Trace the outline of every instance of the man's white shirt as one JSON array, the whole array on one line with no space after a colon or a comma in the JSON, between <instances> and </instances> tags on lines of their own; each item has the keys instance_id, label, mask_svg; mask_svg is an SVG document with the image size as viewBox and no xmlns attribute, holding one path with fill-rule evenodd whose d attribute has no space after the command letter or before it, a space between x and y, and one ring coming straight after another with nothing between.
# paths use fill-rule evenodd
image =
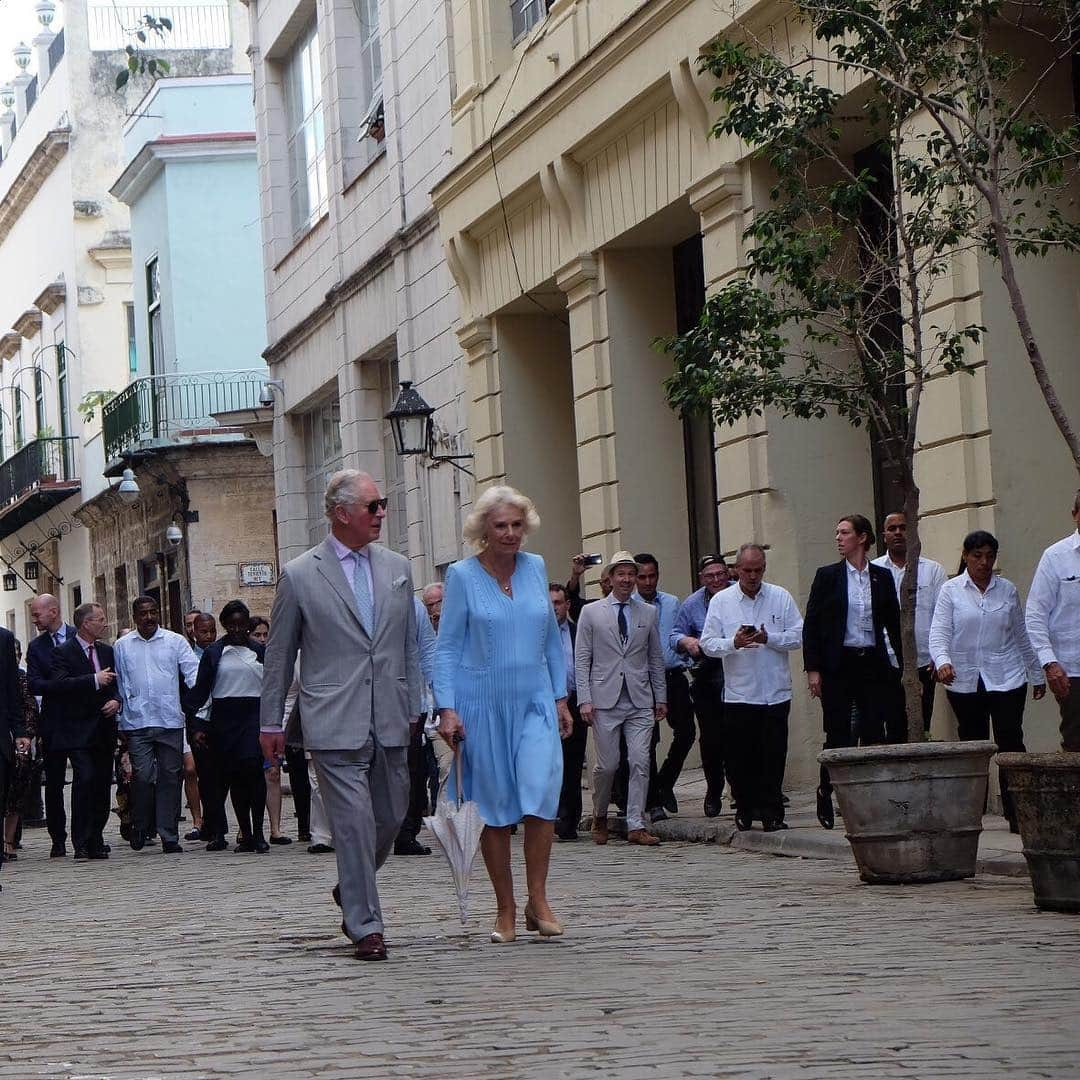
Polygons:
<instances>
[{"instance_id":1,"label":"man's white shirt","mask_svg":"<svg viewBox=\"0 0 1080 1080\"><path fill-rule=\"evenodd\" d=\"M125 731L154 727L180 729L184 728L184 716L180 705L179 680L181 675L188 687L194 686L199 664L189 643L183 636L159 627L151 638L145 639L136 631L127 634L114 644L114 663L123 703L120 728Z\"/></svg>"},{"instance_id":2,"label":"man's white shirt","mask_svg":"<svg viewBox=\"0 0 1080 1080\"><path fill-rule=\"evenodd\" d=\"M1036 570L1026 604L1026 623L1028 635L1042 666L1058 662L1070 678L1080 678L1080 529L1045 549Z\"/></svg>"},{"instance_id":3,"label":"man's white shirt","mask_svg":"<svg viewBox=\"0 0 1080 1080\"><path fill-rule=\"evenodd\" d=\"M701 649L709 656L722 658L724 669L724 701L729 703L768 705L777 704L791 700L791 676L788 652L801 647L803 622L795 601L786 589L764 582L756 597L750 598L737 583L717 593L711 600L700 639ZM765 645L734 649L735 632L743 625L764 626L768 637Z\"/></svg>"},{"instance_id":4,"label":"man's white shirt","mask_svg":"<svg viewBox=\"0 0 1080 1080\"><path fill-rule=\"evenodd\" d=\"M944 566L933 560L920 557L918 571L916 603L915 633L917 648L917 662L919 667L925 667L930 664L929 635L934 610L941 588L948 579ZM901 587L907 567L896 565L887 553L873 561L875 565L884 567L892 573L899 601L901 597ZM891 643L888 649L892 654Z\"/></svg>"}]
</instances>

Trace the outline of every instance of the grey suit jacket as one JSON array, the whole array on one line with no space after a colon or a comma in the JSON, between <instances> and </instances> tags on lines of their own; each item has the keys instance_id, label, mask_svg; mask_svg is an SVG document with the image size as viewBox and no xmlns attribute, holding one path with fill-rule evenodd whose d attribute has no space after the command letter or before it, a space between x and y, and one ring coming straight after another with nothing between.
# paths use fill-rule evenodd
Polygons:
<instances>
[{"instance_id":1,"label":"grey suit jacket","mask_svg":"<svg viewBox=\"0 0 1080 1080\"><path fill-rule=\"evenodd\" d=\"M296 656L300 651L298 708L302 719L304 746L310 750L350 750L362 748L372 733L378 746L403 747L409 744L409 722L420 715L422 682L419 666L413 584L407 559L373 543L369 548L373 581L376 624L373 639L362 627L352 589L329 539L288 563L279 579L265 657L260 726L265 730L281 729L285 698L293 679Z\"/></svg>"},{"instance_id":2,"label":"grey suit jacket","mask_svg":"<svg viewBox=\"0 0 1080 1080\"><path fill-rule=\"evenodd\" d=\"M667 703L664 658L659 639L657 608L633 595L625 608L629 632L626 646L622 644L618 628L617 605L611 597L583 606L578 621L575 648L575 665L578 706L591 704L600 709L614 708L625 683L632 703L641 709Z\"/></svg>"}]
</instances>

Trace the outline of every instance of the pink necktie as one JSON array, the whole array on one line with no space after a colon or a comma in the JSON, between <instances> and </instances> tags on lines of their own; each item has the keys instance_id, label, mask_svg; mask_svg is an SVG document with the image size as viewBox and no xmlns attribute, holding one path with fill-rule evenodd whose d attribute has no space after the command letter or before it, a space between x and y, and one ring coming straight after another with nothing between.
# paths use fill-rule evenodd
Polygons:
<instances>
[{"instance_id":1,"label":"pink necktie","mask_svg":"<svg viewBox=\"0 0 1080 1080\"><path fill-rule=\"evenodd\" d=\"M99 667L96 655L96 651L92 643L86 647L87 656L95 673L99 672Z\"/></svg>"}]
</instances>

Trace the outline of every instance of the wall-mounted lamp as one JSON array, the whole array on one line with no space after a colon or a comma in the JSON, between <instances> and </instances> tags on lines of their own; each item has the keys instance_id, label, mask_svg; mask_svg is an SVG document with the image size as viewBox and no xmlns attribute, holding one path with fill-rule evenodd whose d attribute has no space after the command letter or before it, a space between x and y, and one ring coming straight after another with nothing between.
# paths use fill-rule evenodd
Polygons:
<instances>
[{"instance_id":1,"label":"wall-mounted lamp","mask_svg":"<svg viewBox=\"0 0 1080 1080\"><path fill-rule=\"evenodd\" d=\"M392 408L384 417L390 421L397 454L402 456L427 455L434 465L447 461L457 468L471 475L470 471L456 462L463 460L472 460L473 454L453 455L435 454L434 408L428 404L414 387L411 381L401 381L399 394Z\"/></svg>"},{"instance_id":2,"label":"wall-mounted lamp","mask_svg":"<svg viewBox=\"0 0 1080 1080\"><path fill-rule=\"evenodd\" d=\"M132 505L139 499L140 489L132 468L125 468L122 473L121 481L115 490L124 505Z\"/></svg>"},{"instance_id":3,"label":"wall-mounted lamp","mask_svg":"<svg viewBox=\"0 0 1080 1080\"><path fill-rule=\"evenodd\" d=\"M18 586L18 582L16 574L10 571L3 574L3 591L16 591Z\"/></svg>"},{"instance_id":4,"label":"wall-mounted lamp","mask_svg":"<svg viewBox=\"0 0 1080 1080\"><path fill-rule=\"evenodd\" d=\"M29 582L38 580L39 574L39 563L35 560L29 560L24 563L24 579Z\"/></svg>"}]
</instances>

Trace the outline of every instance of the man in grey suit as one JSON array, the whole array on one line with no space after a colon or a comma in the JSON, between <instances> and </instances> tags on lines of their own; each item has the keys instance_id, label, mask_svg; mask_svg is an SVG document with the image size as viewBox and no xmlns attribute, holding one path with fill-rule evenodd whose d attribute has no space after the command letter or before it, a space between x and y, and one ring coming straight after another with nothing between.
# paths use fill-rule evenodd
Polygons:
<instances>
[{"instance_id":1,"label":"man in grey suit","mask_svg":"<svg viewBox=\"0 0 1080 1080\"><path fill-rule=\"evenodd\" d=\"M638 568L633 554L618 551L603 572L611 578L612 591L605 599L583 606L579 617L575 649L576 687L581 718L593 727L596 761L593 773L593 841L598 844L608 843L607 815L612 785L620 757L620 731L625 737L629 767L627 810L627 840L634 845L655 846L660 841L645 829L644 813L649 774L650 752L654 725L666 716L665 664L659 638L657 609L634 594Z\"/></svg>"},{"instance_id":2,"label":"man in grey suit","mask_svg":"<svg viewBox=\"0 0 1080 1080\"><path fill-rule=\"evenodd\" d=\"M387 505L370 475L350 469L332 475L324 499L331 532L325 541L286 565L278 583L266 653L261 708L262 749L267 761L284 753L283 710L299 650L299 706L305 747L310 752L334 838L339 878L333 894L343 911L342 929L355 944L358 960L383 960L387 957L375 874L390 852L408 806L410 722L418 721L421 710L421 686L413 589L408 560L372 542L379 537Z\"/></svg>"}]
</instances>

